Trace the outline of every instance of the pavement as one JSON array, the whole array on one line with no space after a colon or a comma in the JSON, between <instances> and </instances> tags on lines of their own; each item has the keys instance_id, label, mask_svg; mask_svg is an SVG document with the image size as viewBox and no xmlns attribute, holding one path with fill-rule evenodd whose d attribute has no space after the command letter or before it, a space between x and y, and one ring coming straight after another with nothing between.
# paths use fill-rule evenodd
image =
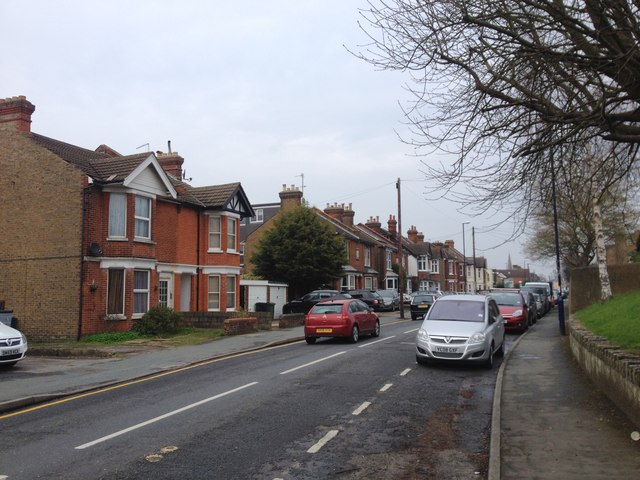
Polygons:
<instances>
[{"instance_id":1,"label":"pavement","mask_svg":"<svg viewBox=\"0 0 640 480\"><path fill-rule=\"evenodd\" d=\"M621 479L640 479L640 441L635 440L640 426L634 425L586 377L571 355L568 337L560 335L556 308L525 333L520 335L507 352L497 374L491 428L489 480L560 479L564 480ZM71 358L49 357L32 357L12 368L0 368L0 417L10 411L67 396L100 388L226 356L303 340L303 326L227 337L199 345L121 351L118 357ZM398 319L389 315L382 323Z\"/></svg>"}]
</instances>

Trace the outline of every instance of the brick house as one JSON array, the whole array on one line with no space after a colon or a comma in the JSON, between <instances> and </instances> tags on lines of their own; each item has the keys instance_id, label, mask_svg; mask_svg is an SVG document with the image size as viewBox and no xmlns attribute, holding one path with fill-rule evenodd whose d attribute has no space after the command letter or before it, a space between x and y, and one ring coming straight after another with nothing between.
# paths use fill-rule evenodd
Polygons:
<instances>
[{"instance_id":1,"label":"brick house","mask_svg":"<svg viewBox=\"0 0 640 480\"><path fill-rule=\"evenodd\" d=\"M5 234L0 237L0 298L17 319L19 328L32 339L71 339L98 332L126 330L152 306L160 304L182 311L228 311L237 309L240 269L239 224L241 219L255 214L239 183L194 188L182 181L183 158L171 151L123 156L103 144L95 150L85 149L31 132L31 116L35 108L24 96L0 100L0 165L4 174L0 180L1 220Z\"/></svg>"}]
</instances>

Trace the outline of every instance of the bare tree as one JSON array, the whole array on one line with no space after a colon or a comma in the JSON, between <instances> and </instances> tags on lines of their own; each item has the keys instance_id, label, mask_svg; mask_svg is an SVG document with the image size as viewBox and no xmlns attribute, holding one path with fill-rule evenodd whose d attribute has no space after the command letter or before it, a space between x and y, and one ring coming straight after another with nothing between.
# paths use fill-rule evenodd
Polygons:
<instances>
[{"instance_id":1,"label":"bare tree","mask_svg":"<svg viewBox=\"0 0 640 480\"><path fill-rule=\"evenodd\" d=\"M412 93L412 101L403 107L411 132L404 140L415 148L418 155L424 155L425 174L436 181L433 190L481 211L491 208L519 210L524 218L549 195L550 174L557 170L557 152L563 149L580 153L564 160L583 169L593 188L591 205L597 212L600 199L616 179L625 178L635 161L640 133L640 6L629 0L382 0L373 1L361 13L364 21L361 25L371 41L355 55L382 69L407 71L411 76L406 88ZM603 142L614 154L584 151ZM432 153L450 153L450 158L435 164Z\"/></svg>"}]
</instances>

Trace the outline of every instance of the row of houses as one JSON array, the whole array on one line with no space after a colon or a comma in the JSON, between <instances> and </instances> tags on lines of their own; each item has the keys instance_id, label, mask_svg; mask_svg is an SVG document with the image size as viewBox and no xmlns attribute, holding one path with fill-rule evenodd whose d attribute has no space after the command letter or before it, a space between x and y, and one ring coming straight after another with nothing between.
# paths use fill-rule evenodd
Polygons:
<instances>
[{"instance_id":1,"label":"row of houses","mask_svg":"<svg viewBox=\"0 0 640 480\"><path fill-rule=\"evenodd\" d=\"M265 297L248 293L256 281L242 279L251 272L250 258L258 241L280 212L304 204L303 194L295 186L283 186L278 203L251 205L241 183L193 187L183 179L183 158L168 145L168 152L149 152L124 156L105 144L91 150L41 135L30 130L35 106L23 96L0 99L0 221L0 308L11 309L20 329L33 340L78 338L98 332L126 330L152 306L164 305L183 312L230 312L253 309L257 300L273 301L269 294ZM426 241L413 225L400 239L396 219L390 215L384 227L376 216L356 225L352 205L335 204L314 210L344 238L349 260L341 280L333 288L346 290L356 288L399 288L402 281L404 290L432 289L470 291L488 288L495 282L484 258L465 259L450 239L443 243ZM278 303L286 301L286 285L276 284ZM401 260L405 276L401 280L395 267Z\"/></svg>"}]
</instances>

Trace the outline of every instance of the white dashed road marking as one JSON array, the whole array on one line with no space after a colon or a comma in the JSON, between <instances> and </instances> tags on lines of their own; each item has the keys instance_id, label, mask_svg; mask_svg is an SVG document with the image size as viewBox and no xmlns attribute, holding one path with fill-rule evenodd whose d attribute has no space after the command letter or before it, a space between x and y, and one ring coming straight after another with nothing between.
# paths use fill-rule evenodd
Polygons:
<instances>
[{"instance_id":1,"label":"white dashed road marking","mask_svg":"<svg viewBox=\"0 0 640 480\"><path fill-rule=\"evenodd\" d=\"M255 385L259 382L253 382L242 386L202 400L173 411L127 428L76 447L74 449L85 449L106 441L116 437L135 430L175 415L217 399Z\"/></svg>"},{"instance_id":2,"label":"white dashed road marking","mask_svg":"<svg viewBox=\"0 0 640 480\"><path fill-rule=\"evenodd\" d=\"M380 390L380 392L384 392L388 390L393 384L389 383L390 384L385 384Z\"/></svg>"},{"instance_id":3,"label":"white dashed road marking","mask_svg":"<svg viewBox=\"0 0 640 480\"><path fill-rule=\"evenodd\" d=\"M281 372L280 371L280 375L284 375L292 372L306 367L332 358L343 354L347 352L346 351L342 351L330 356L322 358L294 368Z\"/></svg>"},{"instance_id":4,"label":"white dashed road marking","mask_svg":"<svg viewBox=\"0 0 640 480\"><path fill-rule=\"evenodd\" d=\"M411 368L409 368L405 369L402 373L401 371L400 376L406 376L411 370Z\"/></svg>"},{"instance_id":5,"label":"white dashed road marking","mask_svg":"<svg viewBox=\"0 0 640 480\"><path fill-rule=\"evenodd\" d=\"M357 416L358 415L367 408L371 405L371 402L364 402L364 403L360 405L357 409L352 412L352 414Z\"/></svg>"},{"instance_id":6,"label":"white dashed road marking","mask_svg":"<svg viewBox=\"0 0 640 480\"><path fill-rule=\"evenodd\" d=\"M333 438L336 437L339 432L338 430L330 430L323 438L310 448L307 451L307 453L316 453Z\"/></svg>"}]
</instances>

